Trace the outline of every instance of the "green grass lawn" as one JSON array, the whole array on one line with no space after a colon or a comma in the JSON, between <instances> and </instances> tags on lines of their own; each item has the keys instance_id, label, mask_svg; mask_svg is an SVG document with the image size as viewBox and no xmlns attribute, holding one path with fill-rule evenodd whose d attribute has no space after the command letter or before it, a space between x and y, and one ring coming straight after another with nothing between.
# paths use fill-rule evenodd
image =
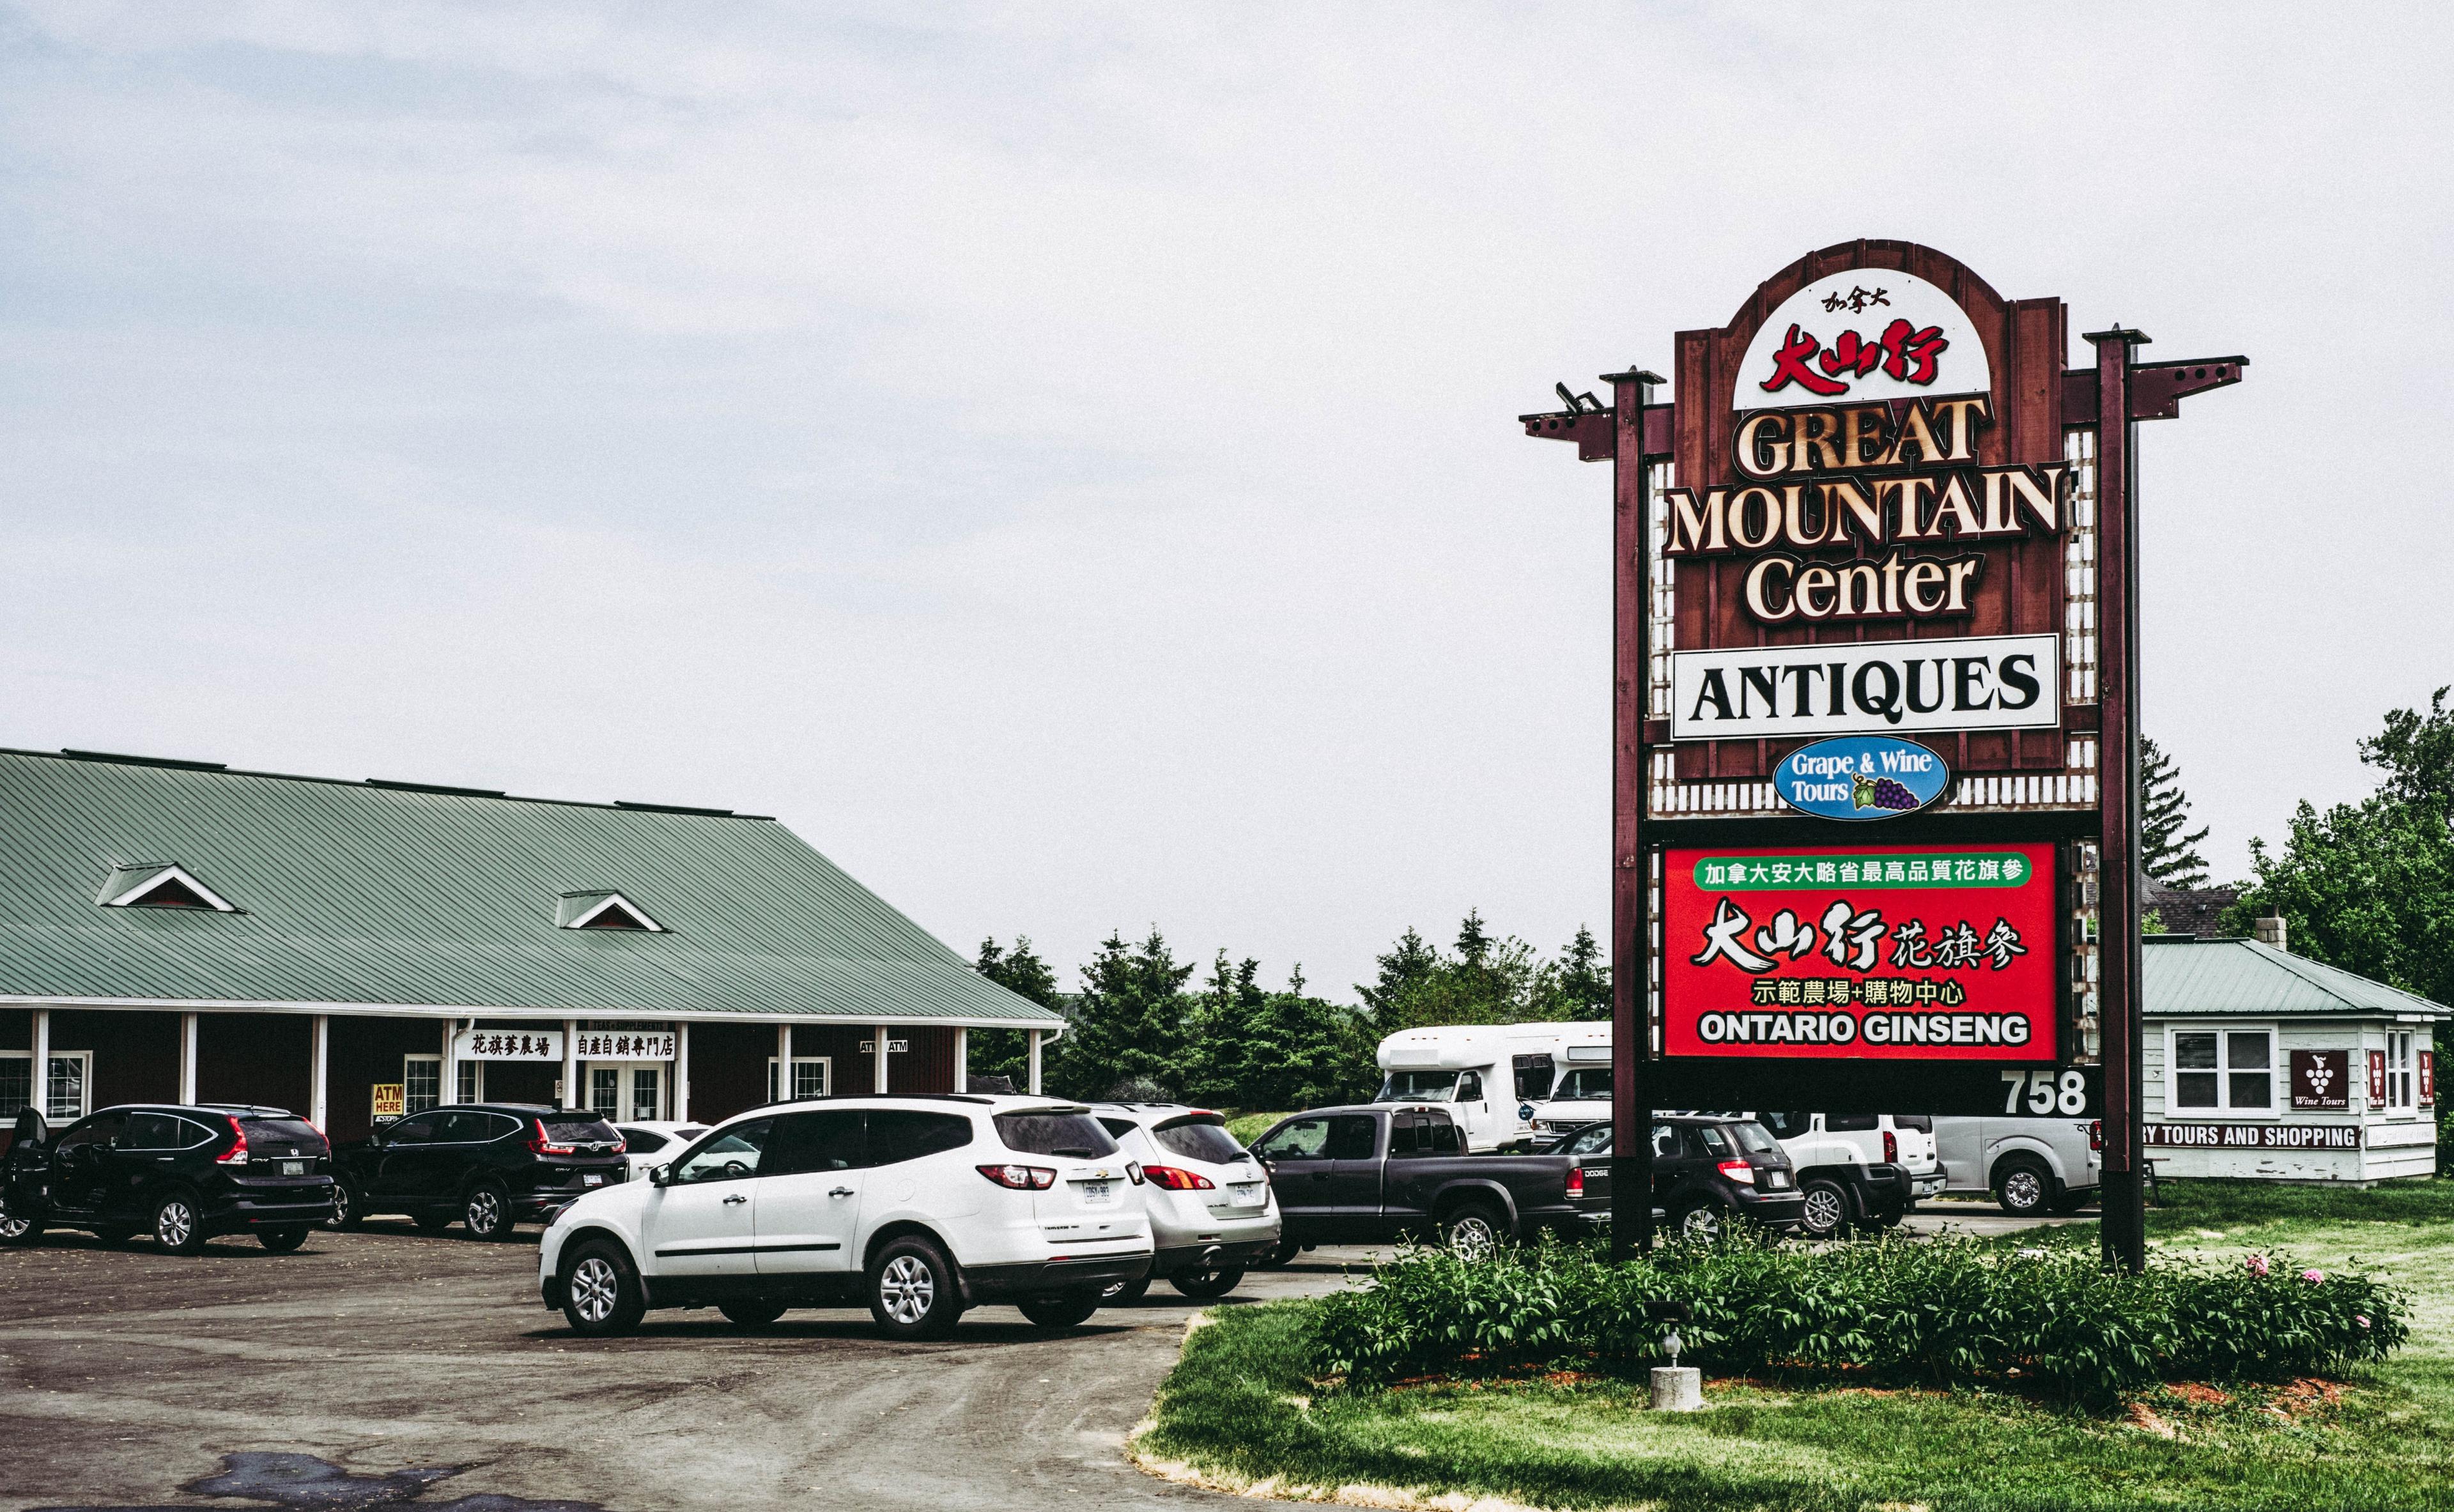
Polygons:
<instances>
[{"instance_id":1,"label":"green grass lawn","mask_svg":"<svg viewBox=\"0 0 2454 1512\"><path fill-rule=\"evenodd\" d=\"M1601 1380L1420 1386L1374 1395L1324 1391L1303 1377L1311 1313L1305 1302L1226 1310L1193 1336L1136 1447L1147 1461L1186 1464L1231 1485L1274 1479L1280 1488L1372 1484L1556 1507L1929 1509L1933 1512L2162 1507L2321 1512L2340 1508L2454 1508L2454 1179L2362 1192L2223 1182L2164 1183L2166 1205L2150 1213L2152 1241L2163 1250L2233 1258L2252 1249L2321 1268L2355 1261L2404 1287L2414 1304L2412 1342L2385 1364L2346 1377L2339 1392L2250 1387L2150 1394L2125 1415L2092 1417L1995 1394L1796 1390L1739 1382L1708 1383L1713 1410L1690 1416L1650 1415L1640 1384ZM2095 1243L2092 1224L2059 1230L2054 1241Z\"/></svg>"},{"instance_id":2,"label":"green grass lawn","mask_svg":"<svg viewBox=\"0 0 2454 1512\"><path fill-rule=\"evenodd\" d=\"M1249 1145L1271 1126L1289 1115L1282 1113L1247 1113L1228 1120L1226 1127L1231 1136L1240 1144Z\"/></svg>"}]
</instances>

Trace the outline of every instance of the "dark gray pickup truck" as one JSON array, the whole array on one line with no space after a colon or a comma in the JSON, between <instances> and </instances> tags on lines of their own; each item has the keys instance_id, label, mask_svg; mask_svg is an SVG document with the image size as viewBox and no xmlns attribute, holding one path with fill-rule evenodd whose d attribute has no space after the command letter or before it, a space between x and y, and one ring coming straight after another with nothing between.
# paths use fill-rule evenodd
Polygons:
<instances>
[{"instance_id":1,"label":"dark gray pickup truck","mask_svg":"<svg viewBox=\"0 0 2454 1512\"><path fill-rule=\"evenodd\" d=\"M1267 1165L1283 1221L1282 1239L1269 1261L1283 1264L1298 1250L1324 1243L1381 1242L1432 1236L1465 1253L1486 1252L1499 1240L1530 1238L1538 1229L1554 1228L1576 1234L1599 1233L1608 1219L1579 1209L1569 1185L1579 1162L1562 1156L1466 1155L1461 1133L1448 1112L1437 1105L1364 1104L1311 1111L1282 1119L1251 1147Z\"/></svg>"}]
</instances>

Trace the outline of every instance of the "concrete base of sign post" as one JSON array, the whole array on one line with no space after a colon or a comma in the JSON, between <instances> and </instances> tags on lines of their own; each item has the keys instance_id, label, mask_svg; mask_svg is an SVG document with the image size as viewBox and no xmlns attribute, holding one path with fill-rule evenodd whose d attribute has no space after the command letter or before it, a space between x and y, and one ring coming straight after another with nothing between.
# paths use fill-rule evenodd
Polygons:
<instances>
[{"instance_id":1,"label":"concrete base of sign post","mask_svg":"<svg viewBox=\"0 0 2454 1512\"><path fill-rule=\"evenodd\" d=\"M1663 1366L1651 1369L1651 1406L1652 1410L1683 1412L1702 1410L1705 1406L1700 1388L1700 1370L1695 1367Z\"/></svg>"}]
</instances>

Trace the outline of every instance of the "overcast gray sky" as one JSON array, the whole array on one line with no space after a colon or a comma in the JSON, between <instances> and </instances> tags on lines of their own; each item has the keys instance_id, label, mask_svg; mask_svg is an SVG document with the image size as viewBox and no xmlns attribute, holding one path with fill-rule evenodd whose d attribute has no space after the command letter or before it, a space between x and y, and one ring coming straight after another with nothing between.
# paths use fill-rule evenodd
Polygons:
<instances>
[{"instance_id":1,"label":"overcast gray sky","mask_svg":"<svg viewBox=\"0 0 2454 1512\"><path fill-rule=\"evenodd\" d=\"M1632 361L1666 370L1674 330L1721 324L1760 280L1810 249L1862 234L1924 241L1964 259L2006 295L2067 298L2075 331L2135 323L2160 358L2248 353L2250 380L2144 433L2146 725L2181 757L2221 876L2244 872L2250 835L2281 836L2293 802L2364 793L2352 741L2454 675L2447 600L2449 23L2442 6L1233 6L73 4L0 7L0 745L99 747L349 777L374 776L772 812L958 948L1027 932L1068 975L1111 928L1253 955L1342 995L1406 924L1445 938L1467 908L1549 950L1607 914L1608 470L1519 435L1512 417Z\"/></svg>"}]
</instances>

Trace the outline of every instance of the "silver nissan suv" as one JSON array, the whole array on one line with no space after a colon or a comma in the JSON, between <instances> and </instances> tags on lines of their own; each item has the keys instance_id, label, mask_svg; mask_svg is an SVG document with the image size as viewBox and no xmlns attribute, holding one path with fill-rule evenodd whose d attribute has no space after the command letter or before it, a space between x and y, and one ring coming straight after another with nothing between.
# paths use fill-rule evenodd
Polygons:
<instances>
[{"instance_id":1,"label":"silver nissan suv","mask_svg":"<svg viewBox=\"0 0 2454 1512\"><path fill-rule=\"evenodd\" d=\"M1223 1115L1177 1103L1097 1103L1090 1111L1129 1158L1139 1162L1145 1181L1142 1190L1155 1253L1148 1275L1113 1285L1104 1300L1116 1305L1138 1300L1154 1279L1163 1278L1185 1297L1206 1300L1228 1295L1241 1280L1247 1269L1278 1243L1282 1224L1266 1169L1226 1131Z\"/></svg>"}]
</instances>

